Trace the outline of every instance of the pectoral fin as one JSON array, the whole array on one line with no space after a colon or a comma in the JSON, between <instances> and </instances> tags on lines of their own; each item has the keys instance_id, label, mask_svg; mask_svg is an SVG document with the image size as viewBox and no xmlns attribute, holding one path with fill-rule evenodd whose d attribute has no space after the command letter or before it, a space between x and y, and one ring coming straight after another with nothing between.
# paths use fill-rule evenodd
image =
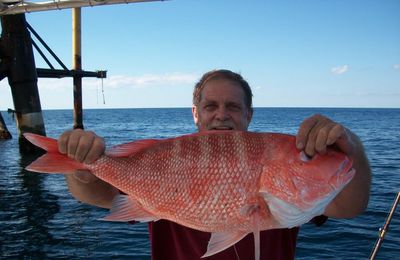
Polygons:
<instances>
[{"instance_id":1,"label":"pectoral fin","mask_svg":"<svg viewBox=\"0 0 400 260\"><path fill-rule=\"evenodd\" d=\"M133 221L146 222L158 220L156 217L147 211L136 201L132 199L126 195L117 195L112 202L112 206L110 210L110 214L100 220L111 221L119 221L124 222Z\"/></svg>"},{"instance_id":2,"label":"pectoral fin","mask_svg":"<svg viewBox=\"0 0 400 260\"><path fill-rule=\"evenodd\" d=\"M281 228L290 228L298 226L308 222L316 216L322 215L327 205L332 199L336 194L332 194L318 201L316 201L312 207L306 208L301 208L287 202L269 194L263 193L264 198L268 203L269 209L271 213L281 226Z\"/></svg>"}]
</instances>

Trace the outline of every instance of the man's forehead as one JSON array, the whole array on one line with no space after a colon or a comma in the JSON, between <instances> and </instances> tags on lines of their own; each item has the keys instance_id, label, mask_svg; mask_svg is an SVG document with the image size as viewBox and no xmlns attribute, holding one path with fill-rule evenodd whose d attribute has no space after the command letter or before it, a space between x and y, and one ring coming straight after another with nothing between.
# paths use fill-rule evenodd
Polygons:
<instances>
[{"instance_id":1,"label":"man's forehead","mask_svg":"<svg viewBox=\"0 0 400 260\"><path fill-rule=\"evenodd\" d=\"M228 86L237 87L241 88L241 86L238 82L231 79L221 78L217 78L209 80L205 83L204 88L207 88L207 86L216 87L224 85L224 86Z\"/></svg>"},{"instance_id":2,"label":"man's forehead","mask_svg":"<svg viewBox=\"0 0 400 260\"><path fill-rule=\"evenodd\" d=\"M240 85L240 84L234 81L230 80L222 79L217 80L212 80L206 84L201 92L201 100L212 101L228 99L232 100L236 100L240 102L244 101L245 95L244 91Z\"/></svg>"},{"instance_id":3,"label":"man's forehead","mask_svg":"<svg viewBox=\"0 0 400 260\"><path fill-rule=\"evenodd\" d=\"M239 98L220 98L206 97L201 99L201 103L206 104L215 104L219 103L228 104L244 104L244 100Z\"/></svg>"}]
</instances>

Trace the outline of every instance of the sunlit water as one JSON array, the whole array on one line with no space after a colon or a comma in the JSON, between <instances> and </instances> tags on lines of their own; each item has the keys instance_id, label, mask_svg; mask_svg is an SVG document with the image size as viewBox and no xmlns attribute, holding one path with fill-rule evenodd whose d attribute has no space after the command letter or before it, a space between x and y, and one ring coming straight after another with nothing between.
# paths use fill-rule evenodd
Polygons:
<instances>
[{"instance_id":1,"label":"sunlit water","mask_svg":"<svg viewBox=\"0 0 400 260\"><path fill-rule=\"evenodd\" d=\"M32 259L83 258L150 259L147 225L103 222L98 220L108 211L80 203L70 196L62 175L49 175L26 172L22 167L34 159L27 156L22 156L19 151L15 123L9 114L1 112L14 139L0 141L0 257L5 259L12 258ZM345 125L359 135L363 141L373 170L373 183L370 203L366 212L357 218L346 220L329 219L321 228L308 224L302 226L298 242L296 259L367 259L378 236L378 231L383 225L395 197L400 188L400 109L309 109L257 108L250 130L254 131L295 133L301 120L314 113L322 113ZM93 130L105 138L108 146L137 139L171 137L195 131L190 109L137 109L115 110L84 110L84 128ZM378 259L400 259L400 206L395 214L378 255ZM56 137L72 126L72 111L44 111L47 136Z\"/></svg>"}]
</instances>

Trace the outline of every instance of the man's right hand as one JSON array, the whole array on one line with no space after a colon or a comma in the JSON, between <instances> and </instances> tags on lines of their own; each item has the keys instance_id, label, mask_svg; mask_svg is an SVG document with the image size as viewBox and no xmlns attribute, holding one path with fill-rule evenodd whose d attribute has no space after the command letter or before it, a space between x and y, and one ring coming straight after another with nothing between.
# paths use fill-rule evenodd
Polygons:
<instances>
[{"instance_id":1,"label":"man's right hand","mask_svg":"<svg viewBox=\"0 0 400 260\"><path fill-rule=\"evenodd\" d=\"M76 129L74 130L66 131L59 137L58 142L58 147L61 154L67 154L69 158L88 164L92 163L102 156L105 150L105 144L104 139L98 136L92 131L84 131L80 129ZM99 179L92 174L87 171L78 171L72 176L77 180L83 183L87 184L95 182Z\"/></svg>"}]
</instances>

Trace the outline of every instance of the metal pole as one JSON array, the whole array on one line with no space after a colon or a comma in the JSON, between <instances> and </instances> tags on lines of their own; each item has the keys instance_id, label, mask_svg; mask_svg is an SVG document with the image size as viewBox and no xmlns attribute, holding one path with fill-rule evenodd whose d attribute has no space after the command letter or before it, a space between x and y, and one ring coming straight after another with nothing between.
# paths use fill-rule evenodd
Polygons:
<instances>
[{"instance_id":1,"label":"metal pole","mask_svg":"<svg viewBox=\"0 0 400 260\"><path fill-rule=\"evenodd\" d=\"M370 257L370 260L374 260L381 245L385 236L391 221L393 215L400 200L400 192L398 192L397 196L393 204L389 214L383 227L384 228L380 228L379 233L379 237L374 247Z\"/></svg>"},{"instance_id":2,"label":"metal pole","mask_svg":"<svg viewBox=\"0 0 400 260\"><path fill-rule=\"evenodd\" d=\"M78 71L82 71L81 54L81 8L72 8L72 29L73 33L72 37L73 45L73 70ZM73 86L74 108L74 129L78 128L83 129L83 124L82 101L82 77L78 75L73 75Z\"/></svg>"},{"instance_id":3,"label":"metal pole","mask_svg":"<svg viewBox=\"0 0 400 260\"><path fill-rule=\"evenodd\" d=\"M27 29L25 15L23 14L17 14L19 15L1 16L2 28L2 35L1 39L6 47L5 53L8 58L8 72L7 70L8 81L11 88L19 133L21 148L29 150L33 145L23 142L22 133L29 132L45 135L45 128L42 113L39 94L37 84L37 77L35 64L30 35Z\"/></svg>"},{"instance_id":4,"label":"metal pole","mask_svg":"<svg viewBox=\"0 0 400 260\"><path fill-rule=\"evenodd\" d=\"M0 139L11 139L12 137L10 133L7 128L1 113L0 114Z\"/></svg>"}]
</instances>

